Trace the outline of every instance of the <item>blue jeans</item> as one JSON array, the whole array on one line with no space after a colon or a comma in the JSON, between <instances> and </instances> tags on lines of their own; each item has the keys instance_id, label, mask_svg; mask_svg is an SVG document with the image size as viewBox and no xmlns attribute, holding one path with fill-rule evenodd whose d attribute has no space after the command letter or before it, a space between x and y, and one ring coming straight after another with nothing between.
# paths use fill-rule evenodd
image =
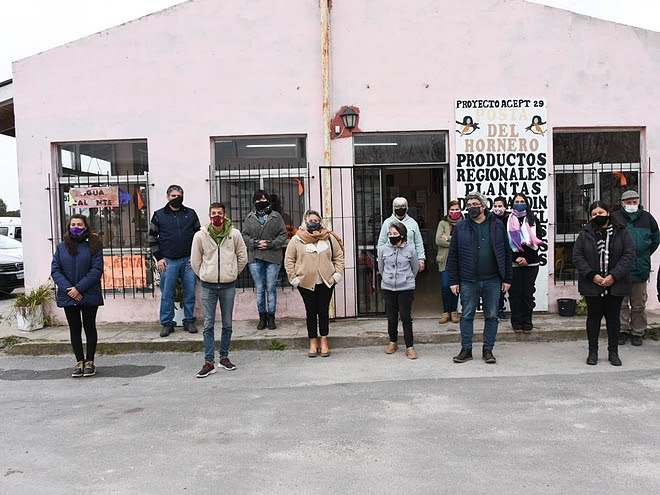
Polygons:
<instances>
[{"instance_id":1,"label":"blue jeans","mask_svg":"<svg viewBox=\"0 0 660 495\"><path fill-rule=\"evenodd\" d=\"M219 355L221 359L228 356L232 332L232 319L234 302L236 290L234 287L221 289L202 287L201 292L204 320L203 338L204 344L205 360L214 363L215 341L215 333L214 333L216 309L218 300L220 304L222 323L222 329Z\"/></svg>"},{"instance_id":2,"label":"blue jeans","mask_svg":"<svg viewBox=\"0 0 660 495\"><path fill-rule=\"evenodd\" d=\"M454 295L451 291L450 286L450 278L448 270L443 271L439 272L441 280L442 297L443 307L443 313L449 313L456 312L458 303L458 296Z\"/></svg>"},{"instance_id":3,"label":"blue jeans","mask_svg":"<svg viewBox=\"0 0 660 495\"><path fill-rule=\"evenodd\" d=\"M258 309L259 314L267 313L275 315L276 311L277 292L276 287L277 281L281 265L268 262L261 260L247 264L254 282ZM268 310L266 304L266 298L268 301Z\"/></svg>"},{"instance_id":4,"label":"blue jeans","mask_svg":"<svg viewBox=\"0 0 660 495\"><path fill-rule=\"evenodd\" d=\"M460 294L462 309L460 320L461 342L462 347L468 349L472 349L472 343L474 322L474 318L479 301L481 298L485 321L483 337L483 348L491 351L494 347L498 328L498 317L499 301L502 283L498 277L492 279L475 282L460 282Z\"/></svg>"},{"instance_id":5,"label":"blue jeans","mask_svg":"<svg viewBox=\"0 0 660 495\"><path fill-rule=\"evenodd\" d=\"M197 278L194 272L190 266L190 257L175 258L165 258L167 265L166 270L160 274L160 286L162 292L159 317L161 325L174 325L174 296L177 280L180 276L182 282L183 292L184 316L184 322L194 322L195 293Z\"/></svg>"}]
</instances>

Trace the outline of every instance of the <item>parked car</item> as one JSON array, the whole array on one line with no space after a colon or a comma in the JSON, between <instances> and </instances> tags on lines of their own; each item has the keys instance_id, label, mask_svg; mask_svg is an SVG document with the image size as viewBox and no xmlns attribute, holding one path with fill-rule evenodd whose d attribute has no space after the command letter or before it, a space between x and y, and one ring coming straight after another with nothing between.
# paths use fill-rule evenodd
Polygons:
<instances>
[{"instance_id":1,"label":"parked car","mask_svg":"<svg viewBox=\"0 0 660 495\"><path fill-rule=\"evenodd\" d=\"M14 239L18 241L22 241L22 236L21 217L0 217L0 235L7 236Z\"/></svg>"},{"instance_id":2,"label":"parked car","mask_svg":"<svg viewBox=\"0 0 660 495\"><path fill-rule=\"evenodd\" d=\"M0 293L10 294L14 289L24 287L23 243L5 236L0 236Z\"/></svg>"}]
</instances>

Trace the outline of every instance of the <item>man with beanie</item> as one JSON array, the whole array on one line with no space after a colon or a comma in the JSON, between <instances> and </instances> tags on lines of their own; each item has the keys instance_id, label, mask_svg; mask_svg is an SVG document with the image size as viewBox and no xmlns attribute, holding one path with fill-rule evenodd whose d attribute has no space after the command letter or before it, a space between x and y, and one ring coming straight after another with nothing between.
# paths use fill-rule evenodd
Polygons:
<instances>
[{"instance_id":1,"label":"man with beanie","mask_svg":"<svg viewBox=\"0 0 660 495\"><path fill-rule=\"evenodd\" d=\"M418 258L419 272L423 271L425 266L425 251L422 236L417 222L407 214L408 210L408 203L405 197L398 197L394 199L392 204L393 214L383 222L379 235L377 246L379 248L389 242L389 232L390 224L395 221L401 222L406 226L408 234L408 242L413 244Z\"/></svg>"},{"instance_id":2,"label":"man with beanie","mask_svg":"<svg viewBox=\"0 0 660 495\"><path fill-rule=\"evenodd\" d=\"M621 195L621 209L614 214L618 221L628 229L635 243L636 251L636 257L631 271L632 285L632 292L630 296L623 299L620 315L621 330L619 337L619 344L624 345L630 337L631 345L639 346L643 345L643 336L647 326L647 316L645 310L647 298L647 285L649 280L651 268L651 257L660 244L660 234L657 222L649 212L645 211L640 202L639 192L632 190L628 190Z\"/></svg>"},{"instance_id":3,"label":"man with beanie","mask_svg":"<svg viewBox=\"0 0 660 495\"><path fill-rule=\"evenodd\" d=\"M230 371L237 369L228 358L232 332L232 322L233 308L236 290L236 280L247 264L247 251L241 232L234 228L230 219L225 216L226 209L224 203L212 203L209 209L210 223L195 234L192 245L191 260L192 271L201 279L201 291L204 319L203 335L204 341L205 362L197 377L203 378L215 372L214 360L215 352L215 333L214 333L216 310L219 301L222 320L222 329L219 354L219 365Z\"/></svg>"},{"instance_id":4,"label":"man with beanie","mask_svg":"<svg viewBox=\"0 0 660 495\"><path fill-rule=\"evenodd\" d=\"M168 205L156 211L152 216L149 229L148 240L152 255L157 261L157 268L160 273L161 300L159 317L162 327L160 337L166 337L174 331L174 295L178 279L180 278L183 291L184 317L183 324L184 330L193 333L197 333L194 314L196 283L196 277L190 266L190 255L193 236L200 227L200 221L195 211L183 205L183 189L178 185L170 185L167 190Z\"/></svg>"}]
</instances>

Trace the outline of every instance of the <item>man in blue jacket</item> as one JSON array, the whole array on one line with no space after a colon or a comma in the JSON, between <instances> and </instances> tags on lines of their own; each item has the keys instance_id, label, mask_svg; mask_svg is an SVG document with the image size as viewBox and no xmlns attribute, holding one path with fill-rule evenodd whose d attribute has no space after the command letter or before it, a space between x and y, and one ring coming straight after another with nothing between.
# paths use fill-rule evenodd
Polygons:
<instances>
[{"instance_id":1,"label":"man in blue jacket","mask_svg":"<svg viewBox=\"0 0 660 495\"><path fill-rule=\"evenodd\" d=\"M166 337L174 331L174 294L178 279L181 279L183 292L184 314L183 326L185 330L191 333L197 333L194 314L196 283L196 276L190 265L190 258L193 236L200 228L200 221L195 211L183 205L183 189L177 185L170 185L167 190L168 205L155 211L151 219L149 231L149 244L152 254L157 261L157 268L160 273L161 300L159 317L162 327L160 337Z\"/></svg>"},{"instance_id":2,"label":"man in blue jacket","mask_svg":"<svg viewBox=\"0 0 660 495\"><path fill-rule=\"evenodd\" d=\"M487 210L487 200L481 193L471 193L465 198L469 216L465 221L457 223L451 238L447 263L450 279L450 288L455 295L460 295L462 310L459 324L461 333L461 352L452 359L457 363L463 363L472 359L472 341L475 314L480 298L485 319L482 357L485 362L491 364L497 363L493 353L498 327L498 314L500 293L509 289L512 279L512 257L503 223Z\"/></svg>"}]
</instances>

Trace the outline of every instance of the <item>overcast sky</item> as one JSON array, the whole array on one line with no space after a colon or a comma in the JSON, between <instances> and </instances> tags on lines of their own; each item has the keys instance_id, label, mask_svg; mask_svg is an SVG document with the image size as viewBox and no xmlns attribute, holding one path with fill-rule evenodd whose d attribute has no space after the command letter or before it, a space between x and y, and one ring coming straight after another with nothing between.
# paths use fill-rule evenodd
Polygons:
<instances>
[{"instance_id":1,"label":"overcast sky","mask_svg":"<svg viewBox=\"0 0 660 495\"><path fill-rule=\"evenodd\" d=\"M2 12L2 28L0 32L0 82L11 78L11 62L66 43L182 2L174 0L0 0ZM528 0L536 3L554 6L596 17L654 30L660 32L660 0ZM0 196L11 210L19 209L15 139L0 135L0 169L2 176L0 183Z\"/></svg>"}]
</instances>

